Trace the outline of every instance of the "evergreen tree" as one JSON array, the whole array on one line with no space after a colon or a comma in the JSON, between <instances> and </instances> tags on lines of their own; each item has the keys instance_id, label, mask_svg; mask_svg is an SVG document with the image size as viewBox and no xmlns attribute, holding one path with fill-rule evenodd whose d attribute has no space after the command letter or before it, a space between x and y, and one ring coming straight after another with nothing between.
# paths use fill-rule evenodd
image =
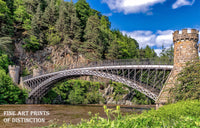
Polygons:
<instances>
[{"instance_id":1,"label":"evergreen tree","mask_svg":"<svg viewBox=\"0 0 200 128\"><path fill-rule=\"evenodd\" d=\"M42 12L40 7L40 3L37 7L37 9L36 13L33 17L31 24L31 34L32 34L38 38L39 38L39 36L41 32L42 22L41 17L42 19Z\"/></svg>"},{"instance_id":2,"label":"evergreen tree","mask_svg":"<svg viewBox=\"0 0 200 128\"><path fill-rule=\"evenodd\" d=\"M112 41L109 43L108 52L106 56L107 58L118 59L123 59L136 58L138 55L138 46L139 48L137 41L136 41L133 39L132 39L126 35L125 36L118 30L113 30L112 33ZM114 58L115 57L117 58Z\"/></svg>"},{"instance_id":3,"label":"evergreen tree","mask_svg":"<svg viewBox=\"0 0 200 128\"><path fill-rule=\"evenodd\" d=\"M80 20L80 26L82 30L81 38L82 36L81 40L83 41L84 30L83 32L84 28L85 30L86 24L86 23L91 14L91 9L89 5L86 1L87 0L80 0L75 4L77 16Z\"/></svg>"},{"instance_id":4,"label":"evergreen tree","mask_svg":"<svg viewBox=\"0 0 200 128\"><path fill-rule=\"evenodd\" d=\"M23 24L25 20L29 19L33 16L32 15L28 13L25 5L25 1L23 0L15 0L14 3L14 4L16 8L14 12L14 17L16 21L18 24L16 25L22 25Z\"/></svg>"},{"instance_id":5,"label":"evergreen tree","mask_svg":"<svg viewBox=\"0 0 200 128\"><path fill-rule=\"evenodd\" d=\"M9 49L11 45L12 41L10 37L0 37L0 52L5 52L10 53L10 49Z\"/></svg>"},{"instance_id":6,"label":"evergreen tree","mask_svg":"<svg viewBox=\"0 0 200 128\"><path fill-rule=\"evenodd\" d=\"M55 26L58 33L59 31L60 37L61 35L61 40L64 40L66 34L67 24L68 26L67 22L69 19L69 18L67 11L66 7L67 9L67 7L64 1L63 1L60 6L59 13L59 18L56 23Z\"/></svg>"},{"instance_id":7,"label":"evergreen tree","mask_svg":"<svg viewBox=\"0 0 200 128\"><path fill-rule=\"evenodd\" d=\"M56 21L58 18L58 9L56 5L56 1L55 0L51 0L47 7L46 8L44 13L43 14L43 18L42 16L43 20L44 26L48 28L49 26L53 26L56 22Z\"/></svg>"},{"instance_id":8,"label":"evergreen tree","mask_svg":"<svg viewBox=\"0 0 200 128\"><path fill-rule=\"evenodd\" d=\"M85 34L84 37L86 41L84 42L83 47L83 52L85 55L87 59L92 60L98 60L102 58L103 44L102 40L99 39L101 39L100 36L101 36L100 23L99 16L98 18L97 14L93 16L91 16L89 17L87 23L85 30Z\"/></svg>"},{"instance_id":9,"label":"evergreen tree","mask_svg":"<svg viewBox=\"0 0 200 128\"><path fill-rule=\"evenodd\" d=\"M109 41L110 43L112 36L111 38L111 34L110 27L111 25L109 21L108 17L104 16L101 16L101 21L100 19L101 26L100 31L101 29L101 39L103 43L103 48L102 59L105 59L106 58L106 54L108 51Z\"/></svg>"},{"instance_id":10,"label":"evergreen tree","mask_svg":"<svg viewBox=\"0 0 200 128\"><path fill-rule=\"evenodd\" d=\"M11 3L9 2L7 3L5 2L1 0L0 1L0 37L3 36L13 35L13 21L12 17L13 17L11 12L7 5L7 4L9 5L8 3Z\"/></svg>"},{"instance_id":11,"label":"evergreen tree","mask_svg":"<svg viewBox=\"0 0 200 128\"><path fill-rule=\"evenodd\" d=\"M145 53L144 58L152 58L156 57L156 54L154 50L152 49L147 45L144 50Z\"/></svg>"},{"instance_id":12,"label":"evergreen tree","mask_svg":"<svg viewBox=\"0 0 200 128\"><path fill-rule=\"evenodd\" d=\"M74 39L79 40L81 35L81 33L80 22L76 15L76 10L72 1L72 0L70 1L72 2L69 2L68 6L67 11L69 18L67 22L68 24L67 31L67 35L71 38L69 39Z\"/></svg>"},{"instance_id":13,"label":"evergreen tree","mask_svg":"<svg viewBox=\"0 0 200 128\"><path fill-rule=\"evenodd\" d=\"M108 48L108 52L106 56L106 58L112 60L121 58L121 55L119 54L120 48L117 41L117 38L115 38L110 44Z\"/></svg>"}]
</instances>

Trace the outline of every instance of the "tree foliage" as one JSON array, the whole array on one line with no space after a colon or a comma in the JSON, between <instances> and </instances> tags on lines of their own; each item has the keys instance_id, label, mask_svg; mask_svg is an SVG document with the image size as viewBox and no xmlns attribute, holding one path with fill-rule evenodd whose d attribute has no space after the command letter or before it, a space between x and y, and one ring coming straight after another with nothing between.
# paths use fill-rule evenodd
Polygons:
<instances>
[{"instance_id":1,"label":"tree foliage","mask_svg":"<svg viewBox=\"0 0 200 128\"><path fill-rule=\"evenodd\" d=\"M1 0L0 3L3 6L0 10L0 38L3 37L19 36L22 38L24 46L28 51L36 51L42 49L48 45L67 45L73 53L77 55L81 54L90 61L106 59L116 59L141 58L150 58L155 57L155 53L153 49L147 47L144 49L139 49L139 45L137 41L124 34L118 30L110 30L111 24L108 17L103 15L98 11L91 8L89 4L84 0L79 0L75 4L71 1L69 2L62 0L10 0L5 2Z\"/></svg>"},{"instance_id":2,"label":"tree foliage","mask_svg":"<svg viewBox=\"0 0 200 128\"><path fill-rule=\"evenodd\" d=\"M0 104L20 104L25 103L25 100L27 96L27 93L23 90L19 89L17 86L13 85L13 83L10 77L6 73L4 70L0 69L0 89L1 87L0 92Z\"/></svg>"},{"instance_id":3,"label":"tree foliage","mask_svg":"<svg viewBox=\"0 0 200 128\"><path fill-rule=\"evenodd\" d=\"M200 99L200 62L190 62L186 64L188 65L178 74L178 76L177 83L176 83L174 88L171 90L173 93L173 97L175 101L190 99Z\"/></svg>"},{"instance_id":4,"label":"tree foliage","mask_svg":"<svg viewBox=\"0 0 200 128\"><path fill-rule=\"evenodd\" d=\"M163 59L171 59L172 60L174 56L174 47L172 45L168 48L164 48L162 45L162 52L160 54L160 58Z\"/></svg>"},{"instance_id":5,"label":"tree foliage","mask_svg":"<svg viewBox=\"0 0 200 128\"><path fill-rule=\"evenodd\" d=\"M103 83L96 82L92 82L81 80L70 80L65 82L59 83L43 98L43 102L48 103L52 103L54 99L55 99L57 95L60 95L64 101L64 103L71 104L94 104L98 103L103 100L101 93L99 91L100 85ZM53 94L53 98L52 96Z\"/></svg>"}]
</instances>

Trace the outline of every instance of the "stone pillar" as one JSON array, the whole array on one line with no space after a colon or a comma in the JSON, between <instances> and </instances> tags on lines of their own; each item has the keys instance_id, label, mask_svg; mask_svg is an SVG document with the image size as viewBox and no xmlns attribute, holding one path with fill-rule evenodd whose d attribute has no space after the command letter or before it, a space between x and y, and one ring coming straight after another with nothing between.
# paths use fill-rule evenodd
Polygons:
<instances>
[{"instance_id":1,"label":"stone pillar","mask_svg":"<svg viewBox=\"0 0 200 128\"><path fill-rule=\"evenodd\" d=\"M20 84L21 88L24 88L23 79L23 77L20 77Z\"/></svg>"},{"instance_id":2,"label":"stone pillar","mask_svg":"<svg viewBox=\"0 0 200 128\"><path fill-rule=\"evenodd\" d=\"M170 95L169 90L173 87L175 86L176 78L177 80L177 75L179 74L186 64L186 62L191 61L189 62L197 61L199 60L198 51L198 44L197 46L199 35L199 31L195 29L191 29L191 31L190 31L186 29L182 29L182 31L175 31L173 34L174 52L174 66L172 71L159 95L159 96L156 102L156 106L157 108L169 102L170 98Z\"/></svg>"},{"instance_id":3,"label":"stone pillar","mask_svg":"<svg viewBox=\"0 0 200 128\"><path fill-rule=\"evenodd\" d=\"M9 65L8 67L9 71L9 74L14 83L14 84L18 85L19 81L19 77L20 67L15 65L11 66L13 65Z\"/></svg>"}]
</instances>

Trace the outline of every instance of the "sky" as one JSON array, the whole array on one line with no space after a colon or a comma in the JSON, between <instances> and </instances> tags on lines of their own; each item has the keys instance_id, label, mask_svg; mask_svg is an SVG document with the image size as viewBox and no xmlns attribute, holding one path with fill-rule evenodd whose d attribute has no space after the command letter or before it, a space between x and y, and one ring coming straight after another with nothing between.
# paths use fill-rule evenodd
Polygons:
<instances>
[{"instance_id":1,"label":"sky","mask_svg":"<svg viewBox=\"0 0 200 128\"><path fill-rule=\"evenodd\" d=\"M162 45L167 48L173 44L172 37L172 33L176 30L180 30L186 28L190 28L188 29L194 28L200 30L200 0L85 0L89 3L90 7L100 12L104 15L108 16L111 23L111 28L120 30L123 33L128 35L133 38L137 40L141 48L147 47L145 46L148 45L155 50L158 55L161 51ZM75 4L78 0L73 0Z\"/></svg>"}]
</instances>

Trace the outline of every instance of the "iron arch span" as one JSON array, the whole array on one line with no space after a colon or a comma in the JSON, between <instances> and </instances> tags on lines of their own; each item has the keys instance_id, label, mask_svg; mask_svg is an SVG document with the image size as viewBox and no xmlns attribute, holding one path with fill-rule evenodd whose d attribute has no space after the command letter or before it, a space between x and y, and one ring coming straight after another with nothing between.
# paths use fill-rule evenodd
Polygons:
<instances>
[{"instance_id":1,"label":"iron arch span","mask_svg":"<svg viewBox=\"0 0 200 128\"><path fill-rule=\"evenodd\" d=\"M120 76L115 75L103 72L98 71L86 70L71 70L73 71L68 71L62 72L46 80L33 89L29 94L29 99L39 99L44 96L45 96L48 91L56 84L53 84L60 81L60 80L76 76L94 76L106 78L117 82L122 83L130 87L139 91L155 101L156 101L157 97L158 97L158 93L156 93L153 89L149 89L145 88L140 84L142 83L135 82L127 79Z\"/></svg>"},{"instance_id":2,"label":"iron arch span","mask_svg":"<svg viewBox=\"0 0 200 128\"><path fill-rule=\"evenodd\" d=\"M93 67L79 68L69 69L61 71L44 74L26 79L23 80L23 86L30 89L29 95L27 101L27 103L34 104L40 103L40 99L44 96L45 96L48 91L58 82L65 79L70 79L74 77L85 76L95 76L109 79L117 82L122 83L130 87L139 91L155 101L156 101L159 94L173 67L174 66L166 65L122 65L118 66L103 66ZM146 82L142 80L145 78Z\"/></svg>"}]
</instances>

